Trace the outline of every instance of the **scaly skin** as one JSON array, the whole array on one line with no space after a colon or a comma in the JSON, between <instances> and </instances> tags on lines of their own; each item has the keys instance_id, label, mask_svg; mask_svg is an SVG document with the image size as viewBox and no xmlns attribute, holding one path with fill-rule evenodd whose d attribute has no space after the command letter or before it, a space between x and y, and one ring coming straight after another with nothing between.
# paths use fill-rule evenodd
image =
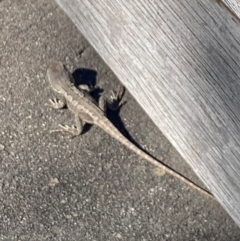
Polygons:
<instances>
[{"instance_id":1,"label":"scaly skin","mask_svg":"<svg viewBox=\"0 0 240 241\"><path fill-rule=\"evenodd\" d=\"M50 100L52 107L56 109L62 108L66 105L75 114L76 127L72 127L60 125L61 130L65 131L70 132L73 136L80 135L83 127L84 122L97 125L111 136L128 148L144 159L156 166L159 167L169 174L183 182L198 191L212 198L214 198L212 194L194 183L188 179L154 158L149 155L140 149L132 143L118 131L118 129L110 122L106 116L105 111L105 105L103 99L99 99L99 104L95 101L89 93L87 86L83 86L79 88L75 87L73 78L71 74L61 62L52 61L49 66L47 72L48 79L54 91L55 91L62 96L62 100L55 100L57 99Z\"/></svg>"}]
</instances>

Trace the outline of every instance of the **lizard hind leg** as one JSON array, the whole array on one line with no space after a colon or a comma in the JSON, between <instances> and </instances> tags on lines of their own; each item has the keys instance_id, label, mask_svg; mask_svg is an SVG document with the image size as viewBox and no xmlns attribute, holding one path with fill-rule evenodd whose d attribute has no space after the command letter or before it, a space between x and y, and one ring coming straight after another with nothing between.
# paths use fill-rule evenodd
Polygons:
<instances>
[{"instance_id":1,"label":"lizard hind leg","mask_svg":"<svg viewBox=\"0 0 240 241\"><path fill-rule=\"evenodd\" d=\"M83 122L79 117L78 115L75 115L75 120L76 126L72 126L64 125L59 124L60 131L64 131L70 133L72 137L74 137L80 135L82 133L83 127L84 126Z\"/></svg>"},{"instance_id":2,"label":"lizard hind leg","mask_svg":"<svg viewBox=\"0 0 240 241\"><path fill-rule=\"evenodd\" d=\"M65 107L66 105L66 101L64 99L60 100L62 99L52 98L54 99L49 99L49 104L48 104L51 108L56 109L61 109Z\"/></svg>"}]
</instances>

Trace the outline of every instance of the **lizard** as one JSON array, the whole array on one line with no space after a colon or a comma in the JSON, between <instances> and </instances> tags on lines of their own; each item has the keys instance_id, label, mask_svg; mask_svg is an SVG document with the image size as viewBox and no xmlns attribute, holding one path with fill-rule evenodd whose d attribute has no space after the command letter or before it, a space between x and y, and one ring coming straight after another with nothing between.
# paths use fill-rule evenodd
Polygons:
<instances>
[{"instance_id":1,"label":"lizard","mask_svg":"<svg viewBox=\"0 0 240 241\"><path fill-rule=\"evenodd\" d=\"M214 196L208 191L204 189L170 167L149 155L131 142L118 130L106 116L106 109L108 104L106 100L103 96L100 96L98 103L90 94L94 87L86 85L75 86L75 81L71 73L62 62L52 60L49 65L47 71L47 77L53 90L58 93L61 97L60 99L49 99L49 106L55 109L60 109L66 106L75 116L75 120L76 126L59 125L60 131L65 131L71 133L72 136L77 136L81 134L84 124L84 123L93 124L99 127L126 147L137 154L141 158L162 169L162 170L198 191L214 199ZM119 98L116 94L113 98Z\"/></svg>"}]
</instances>

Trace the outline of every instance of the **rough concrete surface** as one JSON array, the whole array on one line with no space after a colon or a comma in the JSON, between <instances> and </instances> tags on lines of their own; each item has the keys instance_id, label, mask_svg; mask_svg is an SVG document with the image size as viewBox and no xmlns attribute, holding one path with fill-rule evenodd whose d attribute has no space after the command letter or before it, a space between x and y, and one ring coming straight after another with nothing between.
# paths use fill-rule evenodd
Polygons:
<instances>
[{"instance_id":1,"label":"rough concrete surface","mask_svg":"<svg viewBox=\"0 0 240 241\"><path fill-rule=\"evenodd\" d=\"M116 89L118 81L114 75L104 63L54 1L42 0L13 1L3 0L0 4L0 174L0 240L143 240L214 240L231 241L240 239L240 230L218 203L187 187L182 183L152 166L121 145L95 126L86 128L85 133L81 136L71 139L62 133L49 133L57 127L58 123L73 124L73 115L67 110L52 111L46 104L48 99L54 96L45 77L50 58L63 61L81 81L94 83L106 90L105 94L109 95L111 89ZM108 113L111 119L121 132L135 140L140 146L157 158L164 157L166 163L199 184L198 179L166 139L157 129L127 91L124 97L127 102L118 113Z\"/></svg>"}]
</instances>

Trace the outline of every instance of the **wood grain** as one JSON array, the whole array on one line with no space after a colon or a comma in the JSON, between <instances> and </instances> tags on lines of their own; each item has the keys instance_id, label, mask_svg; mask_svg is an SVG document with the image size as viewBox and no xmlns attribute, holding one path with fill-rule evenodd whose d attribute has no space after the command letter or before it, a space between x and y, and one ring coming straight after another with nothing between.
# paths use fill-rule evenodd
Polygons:
<instances>
[{"instance_id":1,"label":"wood grain","mask_svg":"<svg viewBox=\"0 0 240 241\"><path fill-rule=\"evenodd\" d=\"M68 0L56 0L88 40L127 88L159 128L176 148L236 222L240 226L240 94L240 25L232 19L232 15L213 0L160 1L134 0L130 1L118 0L114 1L106 0L97 1L83 0L73 0L70 5Z\"/></svg>"},{"instance_id":2,"label":"wood grain","mask_svg":"<svg viewBox=\"0 0 240 241\"><path fill-rule=\"evenodd\" d=\"M237 0L222 0L222 2L236 15L239 19L240 17L240 2Z\"/></svg>"}]
</instances>

